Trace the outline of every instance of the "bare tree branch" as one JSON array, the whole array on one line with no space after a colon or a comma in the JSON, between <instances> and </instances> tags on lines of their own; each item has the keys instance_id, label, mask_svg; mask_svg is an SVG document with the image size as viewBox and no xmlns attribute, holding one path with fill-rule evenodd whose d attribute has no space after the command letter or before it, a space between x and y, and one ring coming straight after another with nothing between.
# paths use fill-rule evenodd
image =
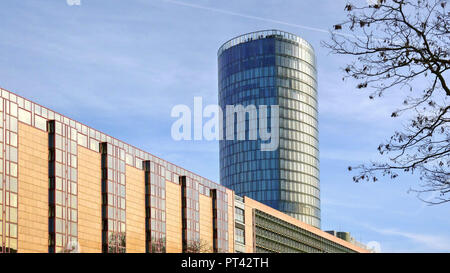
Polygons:
<instances>
[{"instance_id":1,"label":"bare tree branch","mask_svg":"<svg viewBox=\"0 0 450 273\"><path fill-rule=\"evenodd\" d=\"M353 177L354 182L365 181L377 181L380 175L397 178L400 171L418 174L421 181L419 190L410 190L418 193L420 199L430 204L441 204L450 201L450 91L448 81L450 66L450 32L449 28L450 14L446 9L447 0L379 0L375 5L358 6L350 2L345 7L347 18L344 22L335 25L329 41L323 43L332 53L354 57L353 61L344 68L345 79L351 78L358 81L357 89L371 88L370 100L408 87L410 93L405 98L402 106L390 116L394 118L406 113L412 117L403 129L395 132L388 141L379 145L378 150L380 154L391 154L387 163L372 163L348 168L359 173ZM437 193L434 200L424 200L419 194L429 192ZM340 35L339 30L349 30L353 35ZM417 88L425 84L425 88Z\"/></svg>"}]
</instances>

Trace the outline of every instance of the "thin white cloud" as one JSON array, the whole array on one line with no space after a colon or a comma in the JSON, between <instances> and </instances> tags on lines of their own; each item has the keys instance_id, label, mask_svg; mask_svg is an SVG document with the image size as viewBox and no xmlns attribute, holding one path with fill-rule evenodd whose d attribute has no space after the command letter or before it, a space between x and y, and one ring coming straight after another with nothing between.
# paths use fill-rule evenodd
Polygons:
<instances>
[{"instance_id":1,"label":"thin white cloud","mask_svg":"<svg viewBox=\"0 0 450 273\"><path fill-rule=\"evenodd\" d=\"M402 231L395 229L382 229L371 227L367 227L380 234L385 235L396 236L400 237L405 238L415 243L427 248L432 251L450 251L450 237L444 235L440 235L434 234L434 235Z\"/></svg>"},{"instance_id":2,"label":"thin white cloud","mask_svg":"<svg viewBox=\"0 0 450 273\"><path fill-rule=\"evenodd\" d=\"M438 250L450 251L450 238L446 236L432 235L415 233L398 231L396 230L381 230L380 233L390 235L395 235L403 237L410 239L415 242L423 244L430 248Z\"/></svg>"},{"instance_id":3,"label":"thin white cloud","mask_svg":"<svg viewBox=\"0 0 450 273\"><path fill-rule=\"evenodd\" d=\"M329 198L325 199L322 199L321 201L321 205L323 206L338 207L349 209L363 209L378 210L383 209L380 205L363 204L360 199L358 203L354 200L353 199L352 202L345 202L334 200Z\"/></svg>"}]
</instances>

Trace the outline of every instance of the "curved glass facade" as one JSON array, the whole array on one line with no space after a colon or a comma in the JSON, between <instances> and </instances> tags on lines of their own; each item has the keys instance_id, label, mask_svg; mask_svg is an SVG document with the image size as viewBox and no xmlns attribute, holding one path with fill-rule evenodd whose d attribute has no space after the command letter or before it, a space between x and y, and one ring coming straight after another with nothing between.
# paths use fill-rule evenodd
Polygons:
<instances>
[{"instance_id":1,"label":"curved glass facade","mask_svg":"<svg viewBox=\"0 0 450 273\"><path fill-rule=\"evenodd\" d=\"M247 196L288 214L310 225L320 227L319 153L318 148L317 86L314 51L310 44L296 35L275 30L250 33L234 38L223 45L218 52L219 94L219 104L225 113L226 105L253 105L257 108L262 105L279 105L279 148L274 151L260 151L261 140L247 140L220 140L220 174L221 184L235 191L238 195ZM249 115L246 115L246 136L249 135Z\"/></svg>"}]
</instances>

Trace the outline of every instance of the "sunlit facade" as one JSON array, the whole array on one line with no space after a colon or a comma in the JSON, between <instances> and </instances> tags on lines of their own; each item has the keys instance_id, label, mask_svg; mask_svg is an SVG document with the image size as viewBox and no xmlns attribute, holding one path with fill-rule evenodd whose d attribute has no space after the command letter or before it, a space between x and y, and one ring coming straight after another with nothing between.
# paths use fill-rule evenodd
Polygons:
<instances>
[{"instance_id":1,"label":"sunlit facade","mask_svg":"<svg viewBox=\"0 0 450 273\"><path fill-rule=\"evenodd\" d=\"M363 248L349 243L248 197L242 198L229 189L83 124L0 88L0 127L2 131L0 165L0 253L48 253L71 252L94 253L170 253L241 252L245 253L262 252L368 252Z\"/></svg>"},{"instance_id":2,"label":"sunlit facade","mask_svg":"<svg viewBox=\"0 0 450 273\"><path fill-rule=\"evenodd\" d=\"M31 252L70 252L79 247L82 252L122 253L129 252L142 252L155 253L196 251L200 243L210 252L233 252L233 231L229 235L233 220L233 192L220 185L87 126L39 105L6 90L0 89L0 127L1 131L0 180L0 253Z\"/></svg>"},{"instance_id":3,"label":"sunlit facade","mask_svg":"<svg viewBox=\"0 0 450 273\"><path fill-rule=\"evenodd\" d=\"M320 228L320 203L317 94L317 76L314 50L310 44L296 35L276 30L252 32L235 38L226 43L218 50L219 104L227 115L225 110L227 105L254 105L258 107L262 105L279 105L279 148L274 151L260 151L261 140L220 140L220 176L221 184L233 190L240 196L247 196L268 205L310 225ZM226 135L226 122L224 122L224 130ZM249 133L247 125L246 132L247 137ZM249 121L247 116L246 125Z\"/></svg>"}]
</instances>

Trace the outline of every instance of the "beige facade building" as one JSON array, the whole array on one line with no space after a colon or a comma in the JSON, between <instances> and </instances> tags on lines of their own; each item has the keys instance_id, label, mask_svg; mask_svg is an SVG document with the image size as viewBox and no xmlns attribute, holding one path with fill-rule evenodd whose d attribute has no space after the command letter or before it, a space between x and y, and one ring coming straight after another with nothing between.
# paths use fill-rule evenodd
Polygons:
<instances>
[{"instance_id":1,"label":"beige facade building","mask_svg":"<svg viewBox=\"0 0 450 273\"><path fill-rule=\"evenodd\" d=\"M236 196L233 191L164 160L5 90L0 89L0 151L0 252L72 252L77 251L90 253L111 252L144 253L165 252L169 253L192 252L367 252L364 248L358 247L249 198Z\"/></svg>"}]
</instances>

